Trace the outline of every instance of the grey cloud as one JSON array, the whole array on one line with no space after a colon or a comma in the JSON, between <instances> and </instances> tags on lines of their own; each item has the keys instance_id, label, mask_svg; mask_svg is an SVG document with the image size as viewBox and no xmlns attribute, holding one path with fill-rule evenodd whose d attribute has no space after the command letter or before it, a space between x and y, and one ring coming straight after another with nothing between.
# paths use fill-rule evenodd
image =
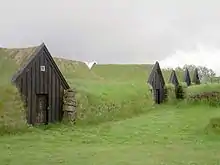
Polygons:
<instances>
[{"instance_id":1,"label":"grey cloud","mask_svg":"<svg viewBox=\"0 0 220 165\"><path fill-rule=\"evenodd\" d=\"M9 0L0 0L0 45L7 47L22 47L39 44L44 41L54 56L58 56L78 60L95 60L101 63L142 63L153 62L156 60L160 60L172 54L175 50L182 49L193 49L198 42L220 47L220 35L219 31L220 27L220 11L218 7L220 2L216 0L209 1L189 0L182 1L168 0L167 1L161 0L150 1L142 0L64 0L40 0L36 1L24 0L15 1Z\"/></svg>"}]
</instances>

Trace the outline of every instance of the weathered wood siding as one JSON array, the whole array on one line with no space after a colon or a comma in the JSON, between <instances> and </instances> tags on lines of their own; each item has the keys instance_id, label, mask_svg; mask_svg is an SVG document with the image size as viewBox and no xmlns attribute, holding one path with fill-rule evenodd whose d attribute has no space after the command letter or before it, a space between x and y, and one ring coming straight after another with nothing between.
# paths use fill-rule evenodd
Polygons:
<instances>
[{"instance_id":1,"label":"weathered wood siding","mask_svg":"<svg viewBox=\"0 0 220 165\"><path fill-rule=\"evenodd\" d=\"M49 107L48 118L48 122L56 122L61 120L62 116L62 102L64 87L62 81L58 75L56 68L55 70L50 60L44 53L48 53L46 49L42 49L44 50L40 52L40 55L33 59L18 78L16 82L17 87L19 88L21 93L24 97L24 100L27 106L27 120L29 124L34 124L36 120L36 114L38 106L38 102L37 97L38 94L46 94L48 95ZM40 71L40 66L45 66L45 72Z\"/></svg>"},{"instance_id":2,"label":"weathered wood siding","mask_svg":"<svg viewBox=\"0 0 220 165\"><path fill-rule=\"evenodd\" d=\"M162 103L164 101L165 97L164 89L165 83L162 73L161 68L160 70L159 62L156 62L152 70L148 79L148 83L152 86L153 89L152 89L155 102L158 104Z\"/></svg>"}]
</instances>

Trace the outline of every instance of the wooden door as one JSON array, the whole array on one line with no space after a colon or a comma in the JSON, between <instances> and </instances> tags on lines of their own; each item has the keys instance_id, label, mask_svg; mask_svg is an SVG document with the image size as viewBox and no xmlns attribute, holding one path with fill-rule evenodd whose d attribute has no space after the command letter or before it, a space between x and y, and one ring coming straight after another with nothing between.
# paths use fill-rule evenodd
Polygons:
<instances>
[{"instance_id":1,"label":"wooden door","mask_svg":"<svg viewBox=\"0 0 220 165\"><path fill-rule=\"evenodd\" d=\"M160 104L161 99L159 98L161 97L160 94L160 89L156 89L156 103L159 104Z\"/></svg>"},{"instance_id":2,"label":"wooden door","mask_svg":"<svg viewBox=\"0 0 220 165\"><path fill-rule=\"evenodd\" d=\"M36 124L48 124L48 95L46 94L41 94L37 95L37 105L36 120Z\"/></svg>"}]
</instances>

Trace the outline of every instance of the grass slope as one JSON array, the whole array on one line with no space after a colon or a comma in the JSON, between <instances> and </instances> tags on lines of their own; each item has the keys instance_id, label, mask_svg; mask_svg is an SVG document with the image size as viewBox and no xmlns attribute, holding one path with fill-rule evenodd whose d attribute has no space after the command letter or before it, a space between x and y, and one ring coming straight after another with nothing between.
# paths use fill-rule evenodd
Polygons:
<instances>
[{"instance_id":1,"label":"grass slope","mask_svg":"<svg viewBox=\"0 0 220 165\"><path fill-rule=\"evenodd\" d=\"M0 73L1 77L0 86L0 134L4 134L5 132L9 132L13 131L15 132L21 130L25 127L26 127L26 123L24 119L24 112L23 103L22 103L19 95L16 88L11 84L11 77L14 73L16 71L17 67L16 63L8 59L7 60L7 56L5 56L5 52L1 48L0 50Z\"/></svg>"},{"instance_id":2,"label":"grass slope","mask_svg":"<svg viewBox=\"0 0 220 165\"><path fill-rule=\"evenodd\" d=\"M107 64L105 65L101 64L97 64L99 65L95 65L95 66L92 70L94 73L104 78L109 81L121 81L138 82L144 83L146 82L151 71L153 67L153 64ZM162 69L162 71L165 81L168 82L170 75L172 70L168 69ZM177 75L180 81L181 80L182 82L183 76L183 72L181 71L177 71Z\"/></svg>"},{"instance_id":3,"label":"grass slope","mask_svg":"<svg viewBox=\"0 0 220 165\"><path fill-rule=\"evenodd\" d=\"M76 88L77 92L78 119L78 123L91 124L96 124L105 121L117 120L123 118L131 117L138 114L146 112L151 108L153 103L151 94L149 92L148 86L146 85L146 81L152 68L152 65L118 65L114 64L108 65L97 65L90 71L85 64L81 62L74 61L56 58L54 58L56 62L72 88ZM15 63L19 65L23 61L28 58L27 56L37 48L35 47L31 47L26 49L2 49L1 57L7 57L7 59L3 58L0 59L1 62L2 72L5 76L0 84L5 85L13 91L13 87L10 84L9 80L18 67ZM166 81L167 81L172 70L162 70ZM9 113L11 110L5 106L0 111ZM5 100L13 100L5 95L3 90L0 95L4 96ZM176 72L179 78L183 77L181 72ZM13 111L11 113L18 111L15 107L12 107ZM190 93L190 87L187 92Z\"/></svg>"},{"instance_id":4,"label":"grass slope","mask_svg":"<svg viewBox=\"0 0 220 165\"><path fill-rule=\"evenodd\" d=\"M65 60L67 59L58 58L54 58L54 59L56 63L59 67L59 68L65 76L65 78L69 80L74 79L82 79L97 80L101 80L102 78L100 76L96 75L88 69L88 68L85 63L79 61Z\"/></svg>"},{"instance_id":5,"label":"grass slope","mask_svg":"<svg viewBox=\"0 0 220 165\"><path fill-rule=\"evenodd\" d=\"M80 126L73 128L63 126L56 127L46 131L40 130L36 132L12 136L5 136L0 138L0 164L21 165L25 164L38 165L57 164L70 165L74 164L81 165L89 165L93 164L100 165L131 165L135 164L140 165L159 165L163 164L176 165L189 164L210 165L219 164L220 157L220 153L219 149L220 145L219 136L215 135L205 135L203 132L204 127L208 121L208 117L220 115L220 112L214 108L206 107L177 108L173 106L164 106L161 108L152 110L147 114L129 119L116 122L109 122L94 126L88 126L84 127Z\"/></svg>"},{"instance_id":6,"label":"grass slope","mask_svg":"<svg viewBox=\"0 0 220 165\"><path fill-rule=\"evenodd\" d=\"M27 58L23 52L13 53L0 49L0 74L3 75L0 84L0 132L5 135L0 138L0 164L33 164L31 165L62 164L66 165L75 164L81 165L92 164L127 164L147 164L151 165L168 164L210 164L218 164L220 143L217 135L213 134L205 135L204 129L210 118L220 115L219 109L203 104L199 106L184 104L188 102L177 103L173 105L153 106L152 97L146 84L146 80L152 67L151 65L97 65L90 71L84 63L55 58L56 62L72 88L76 88L77 92L77 103L78 119L76 127L65 126L60 124L51 126L49 124L50 129L42 130L42 127L38 128L27 129L23 115L22 106L15 88L10 83L11 77L17 68L18 61ZM209 91L220 89L220 84L211 85L207 85L193 86L186 89L187 94ZM162 70L166 81L168 80L171 70ZM14 136L4 133L15 133L19 130L29 130L24 134L18 133ZM177 72L179 78L182 78L182 72ZM32 48L24 51L32 51Z\"/></svg>"}]
</instances>

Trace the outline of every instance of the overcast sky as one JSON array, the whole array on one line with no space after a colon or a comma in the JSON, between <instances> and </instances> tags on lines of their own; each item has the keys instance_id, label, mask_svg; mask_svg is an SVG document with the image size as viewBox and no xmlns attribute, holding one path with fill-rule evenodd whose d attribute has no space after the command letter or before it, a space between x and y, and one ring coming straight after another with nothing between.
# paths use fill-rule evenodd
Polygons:
<instances>
[{"instance_id":1,"label":"overcast sky","mask_svg":"<svg viewBox=\"0 0 220 165\"><path fill-rule=\"evenodd\" d=\"M208 47L220 48L220 0L34 0L0 0L0 46L7 47L25 47L33 45L37 45L44 41L53 55L77 60L88 61L94 60L100 63L150 63L167 58L172 57L177 54L176 51L189 52L195 52L198 44ZM203 54L204 58L207 58L207 54Z\"/></svg>"}]
</instances>

